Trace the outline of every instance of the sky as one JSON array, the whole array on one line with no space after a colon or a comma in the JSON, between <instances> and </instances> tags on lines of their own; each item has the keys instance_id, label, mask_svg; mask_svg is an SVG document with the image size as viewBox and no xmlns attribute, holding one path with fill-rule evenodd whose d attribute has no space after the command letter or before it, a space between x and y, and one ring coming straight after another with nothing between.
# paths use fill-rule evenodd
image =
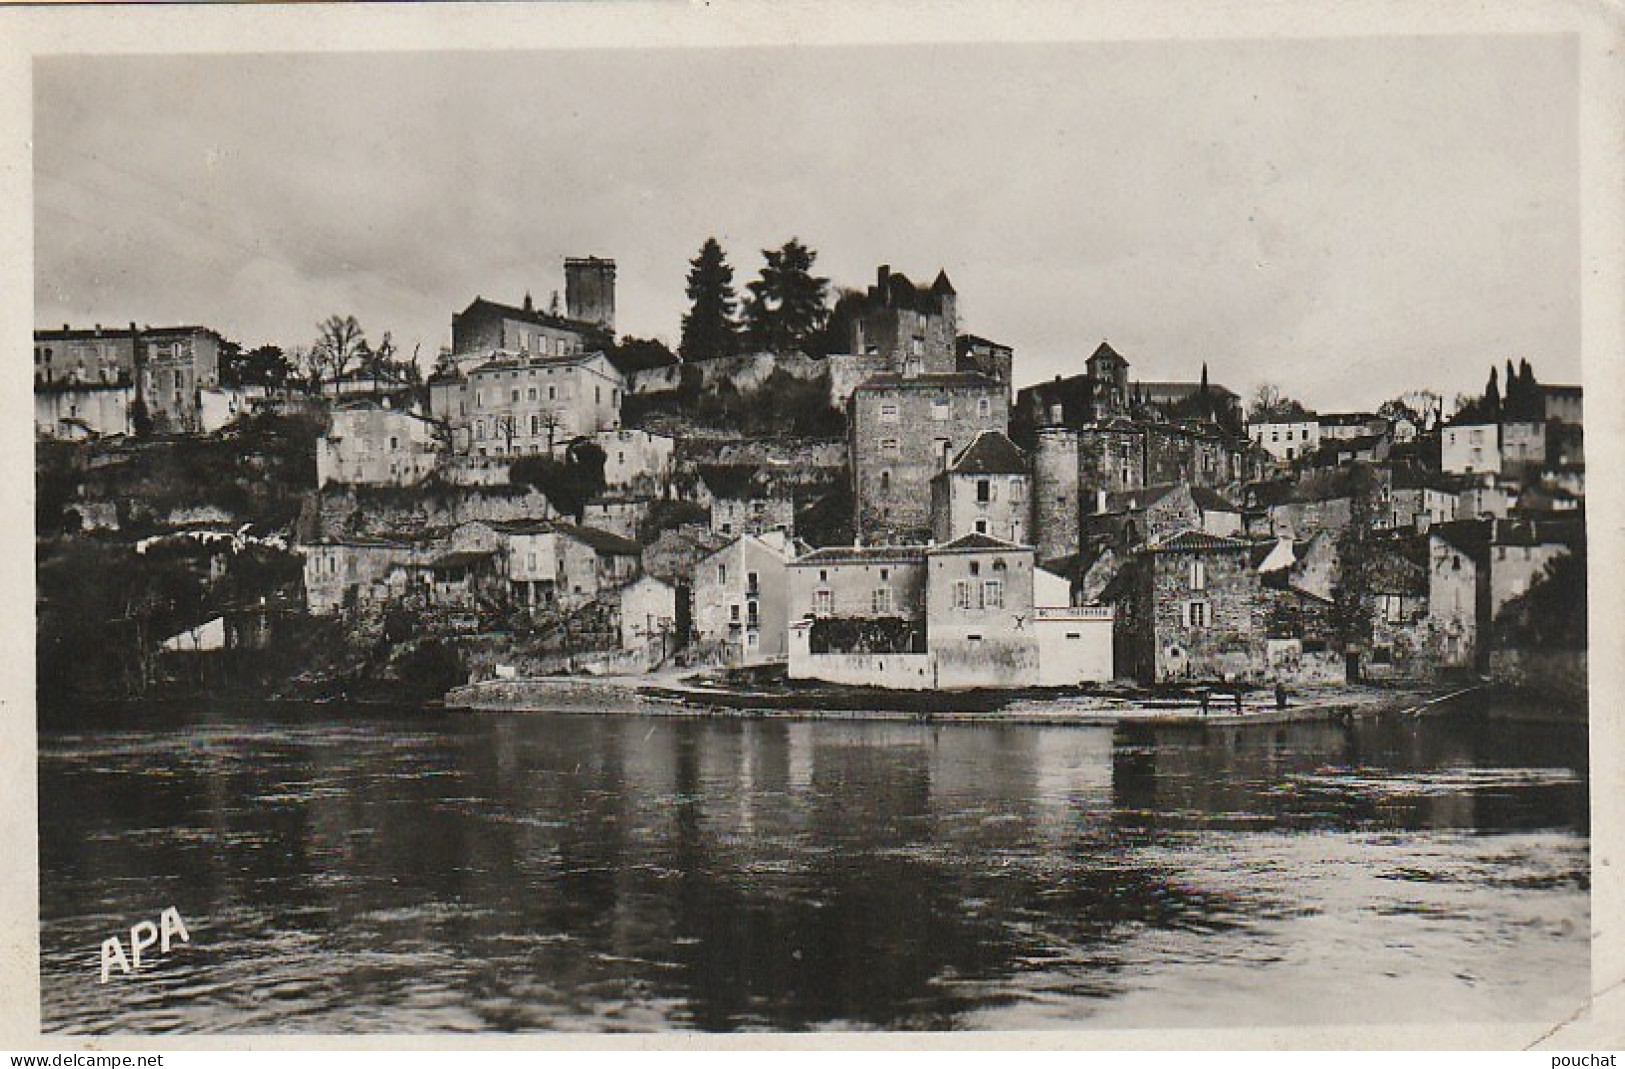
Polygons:
<instances>
[{"instance_id":1,"label":"sky","mask_svg":"<svg viewBox=\"0 0 1625 1069\"><path fill-rule=\"evenodd\" d=\"M1580 232L1577 47L1571 37L1536 35L1293 40L261 55L57 56L35 60L35 325L203 323L244 344L308 345L324 317L345 313L427 362L450 340L450 318L477 295L510 303L562 293L564 257L595 254L617 260L620 332L678 342L688 262L708 236L723 243L742 291L770 249L795 236L818 252L816 269L838 286L867 286L881 263L924 283L945 268L959 292L961 328L1014 346L1018 385L1074 372L1103 339L1127 358L1137 379L1213 379L1247 396L1263 381L1322 411L1372 406L1412 388L1477 392L1493 363L1528 358L1542 382L1580 381Z\"/></svg>"}]
</instances>

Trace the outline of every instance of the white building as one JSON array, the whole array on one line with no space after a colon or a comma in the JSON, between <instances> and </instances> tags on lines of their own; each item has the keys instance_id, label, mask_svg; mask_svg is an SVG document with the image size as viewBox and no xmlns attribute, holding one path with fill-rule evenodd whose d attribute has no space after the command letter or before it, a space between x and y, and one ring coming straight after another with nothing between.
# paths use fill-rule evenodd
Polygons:
<instances>
[{"instance_id":1,"label":"white building","mask_svg":"<svg viewBox=\"0 0 1625 1069\"><path fill-rule=\"evenodd\" d=\"M1500 428L1497 423L1472 423L1446 426L1441 431L1441 469L1447 473L1456 474L1501 473Z\"/></svg>"},{"instance_id":2,"label":"white building","mask_svg":"<svg viewBox=\"0 0 1625 1069\"><path fill-rule=\"evenodd\" d=\"M756 664L784 658L787 652L787 566L792 554L787 540L776 533L740 536L701 560L695 568L692 586L694 632L700 645L714 647L729 664Z\"/></svg>"},{"instance_id":3,"label":"white building","mask_svg":"<svg viewBox=\"0 0 1625 1069\"><path fill-rule=\"evenodd\" d=\"M1316 452L1321 438L1321 425L1316 417L1306 416L1301 419L1287 421L1250 423L1247 428L1250 439L1271 454L1277 461L1291 461Z\"/></svg>"},{"instance_id":4,"label":"white building","mask_svg":"<svg viewBox=\"0 0 1625 1069\"><path fill-rule=\"evenodd\" d=\"M575 438L620 428L620 409L624 394L624 378L602 353L577 352L563 355L498 354L469 372L437 376L430 381L431 415L448 425L453 452L473 455L507 457L549 454Z\"/></svg>"},{"instance_id":5,"label":"white building","mask_svg":"<svg viewBox=\"0 0 1625 1069\"><path fill-rule=\"evenodd\" d=\"M645 655L649 663L658 663L672 652L677 643L678 593L673 585L655 577L646 575L620 590L620 614L621 650Z\"/></svg>"},{"instance_id":6,"label":"white building","mask_svg":"<svg viewBox=\"0 0 1625 1069\"><path fill-rule=\"evenodd\" d=\"M317 441L317 488L331 484L407 486L418 483L433 471L440 452L433 422L420 414L368 402L351 402L332 409L328 433Z\"/></svg>"},{"instance_id":7,"label":"white building","mask_svg":"<svg viewBox=\"0 0 1625 1069\"><path fill-rule=\"evenodd\" d=\"M606 486L614 488L626 487L647 479L662 487L669 480L675 444L674 438L640 429L610 429L598 431L594 437L596 444L603 449L606 457L604 473Z\"/></svg>"}]
</instances>

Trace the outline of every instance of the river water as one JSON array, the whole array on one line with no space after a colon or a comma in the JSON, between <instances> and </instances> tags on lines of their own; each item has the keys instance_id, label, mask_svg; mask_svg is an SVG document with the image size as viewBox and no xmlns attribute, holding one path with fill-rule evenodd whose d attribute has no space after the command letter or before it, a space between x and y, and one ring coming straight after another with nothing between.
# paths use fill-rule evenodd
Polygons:
<instances>
[{"instance_id":1,"label":"river water","mask_svg":"<svg viewBox=\"0 0 1625 1069\"><path fill-rule=\"evenodd\" d=\"M309 708L266 713L149 711L40 735L42 1019L45 1031L311 1033L1159 1027L1557 1021L1577 1008L1588 990L1589 881L1585 729L1456 718L1196 731L427 713L359 714ZM100 983L101 942L175 908L191 939Z\"/></svg>"}]
</instances>

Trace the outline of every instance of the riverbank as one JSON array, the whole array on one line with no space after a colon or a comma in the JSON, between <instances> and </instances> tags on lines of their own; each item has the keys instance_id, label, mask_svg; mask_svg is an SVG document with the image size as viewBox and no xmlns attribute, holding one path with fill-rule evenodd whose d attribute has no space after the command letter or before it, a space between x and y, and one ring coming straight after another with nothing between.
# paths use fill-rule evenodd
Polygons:
<instances>
[{"instance_id":1,"label":"riverbank","mask_svg":"<svg viewBox=\"0 0 1625 1069\"><path fill-rule=\"evenodd\" d=\"M1024 723L1049 725L1112 726L1123 723L1149 723L1164 726L1227 726L1351 720L1391 715L1425 716L1445 711L1453 700L1479 688L1446 687L1384 688L1364 686L1327 686L1292 692L1285 707L1278 707L1272 690L1242 691L1239 703L1233 690L1215 690L1204 707L1199 691L1153 691L1117 685L1092 690L1054 689L899 692L871 688L797 684L733 685L705 678L666 677L558 678L491 680L453 689L444 699L448 709L484 712L548 713L705 718L860 720L947 723Z\"/></svg>"}]
</instances>

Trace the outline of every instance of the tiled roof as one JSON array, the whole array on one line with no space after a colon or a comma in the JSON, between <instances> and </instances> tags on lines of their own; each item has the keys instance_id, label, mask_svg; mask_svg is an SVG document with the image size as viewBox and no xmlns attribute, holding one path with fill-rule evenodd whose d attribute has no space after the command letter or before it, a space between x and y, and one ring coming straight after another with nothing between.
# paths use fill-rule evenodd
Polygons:
<instances>
[{"instance_id":1,"label":"tiled roof","mask_svg":"<svg viewBox=\"0 0 1625 1069\"><path fill-rule=\"evenodd\" d=\"M1497 546L1534 546L1558 544L1573 547L1584 541L1584 522L1577 517L1545 520L1503 520L1495 522L1491 542Z\"/></svg>"},{"instance_id":2,"label":"tiled roof","mask_svg":"<svg viewBox=\"0 0 1625 1069\"><path fill-rule=\"evenodd\" d=\"M599 552L622 556L640 556L641 548L636 542L602 529L565 523L556 523L554 528L560 533L584 543Z\"/></svg>"},{"instance_id":3,"label":"tiled roof","mask_svg":"<svg viewBox=\"0 0 1625 1069\"><path fill-rule=\"evenodd\" d=\"M461 315L465 317L482 312L493 312L508 318L539 325L582 333L602 334L603 330L595 324L552 315L488 300L477 296Z\"/></svg>"},{"instance_id":4,"label":"tiled roof","mask_svg":"<svg viewBox=\"0 0 1625 1069\"><path fill-rule=\"evenodd\" d=\"M1429 537L1436 537L1478 561L1487 560L1491 534L1489 521L1468 519L1432 524L1429 529Z\"/></svg>"},{"instance_id":5,"label":"tiled roof","mask_svg":"<svg viewBox=\"0 0 1625 1069\"><path fill-rule=\"evenodd\" d=\"M835 546L816 549L790 562L791 566L854 563L917 563L923 561L928 547L921 545L881 545L877 546Z\"/></svg>"},{"instance_id":6,"label":"tiled roof","mask_svg":"<svg viewBox=\"0 0 1625 1069\"><path fill-rule=\"evenodd\" d=\"M1026 455L1002 432L994 430L981 431L966 448L953 460L949 470L956 474L979 475L1002 474L1025 474L1029 470Z\"/></svg>"},{"instance_id":7,"label":"tiled roof","mask_svg":"<svg viewBox=\"0 0 1625 1069\"><path fill-rule=\"evenodd\" d=\"M1208 552L1228 551L1237 552L1246 551L1252 548L1253 543L1249 541L1220 536L1193 529L1188 529L1161 541L1151 544L1146 547L1149 552Z\"/></svg>"},{"instance_id":8,"label":"tiled roof","mask_svg":"<svg viewBox=\"0 0 1625 1069\"><path fill-rule=\"evenodd\" d=\"M928 553L999 551L1013 551L1031 548L981 533L970 533L944 544L930 548Z\"/></svg>"},{"instance_id":9,"label":"tiled roof","mask_svg":"<svg viewBox=\"0 0 1625 1069\"><path fill-rule=\"evenodd\" d=\"M1127 367L1128 361L1113 349L1107 342L1103 341L1087 360L1091 361L1099 360L1122 365Z\"/></svg>"},{"instance_id":10,"label":"tiled roof","mask_svg":"<svg viewBox=\"0 0 1625 1069\"><path fill-rule=\"evenodd\" d=\"M1192 487L1191 492L1194 500L1199 509L1205 512L1220 512L1239 513L1240 509L1214 490L1204 487Z\"/></svg>"}]
</instances>

